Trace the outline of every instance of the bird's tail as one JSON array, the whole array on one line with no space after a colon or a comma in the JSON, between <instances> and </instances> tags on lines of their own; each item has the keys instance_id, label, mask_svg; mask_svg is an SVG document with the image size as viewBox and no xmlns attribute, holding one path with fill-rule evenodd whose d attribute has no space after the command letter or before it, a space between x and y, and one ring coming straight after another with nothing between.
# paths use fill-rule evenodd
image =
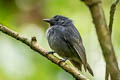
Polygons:
<instances>
[{"instance_id":1,"label":"bird's tail","mask_svg":"<svg viewBox=\"0 0 120 80\"><path fill-rule=\"evenodd\" d=\"M89 64L87 62L87 69L89 73L93 76L94 76L93 72Z\"/></svg>"},{"instance_id":2,"label":"bird's tail","mask_svg":"<svg viewBox=\"0 0 120 80\"><path fill-rule=\"evenodd\" d=\"M80 71L82 71L82 63L81 62L78 62L74 60L70 60L72 64L74 65L75 67L78 68ZM93 72L90 66L87 62L86 66L84 66L85 69L87 68L88 71L91 75L94 76ZM84 64L83 65L84 65ZM85 71L86 71L86 70Z\"/></svg>"}]
</instances>

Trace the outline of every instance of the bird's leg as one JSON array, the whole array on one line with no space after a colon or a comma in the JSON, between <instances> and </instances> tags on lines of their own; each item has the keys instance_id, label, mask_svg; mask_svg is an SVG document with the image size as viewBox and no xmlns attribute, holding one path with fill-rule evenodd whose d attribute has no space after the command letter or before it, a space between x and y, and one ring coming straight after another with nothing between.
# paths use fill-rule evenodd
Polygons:
<instances>
[{"instance_id":1,"label":"bird's leg","mask_svg":"<svg viewBox=\"0 0 120 80\"><path fill-rule=\"evenodd\" d=\"M67 62L65 61L69 59L67 58L62 58L64 59L59 59L61 60L57 63L60 64L63 62Z\"/></svg>"},{"instance_id":2,"label":"bird's leg","mask_svg":"<svg viewBox=\"0 0 120 80\"><path fill-rule=\"evenodd\" d=\"M56 52L52 51L50 51L46 53L46 57L47 56L50 54L54 54Z\"/></svg>"}]
</instances>

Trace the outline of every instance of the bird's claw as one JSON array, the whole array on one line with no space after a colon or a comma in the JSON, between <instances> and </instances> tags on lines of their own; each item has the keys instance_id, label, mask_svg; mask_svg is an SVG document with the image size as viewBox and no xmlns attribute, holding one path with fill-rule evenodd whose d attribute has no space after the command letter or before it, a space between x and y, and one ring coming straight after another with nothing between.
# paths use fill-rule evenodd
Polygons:
<instances>
[{"instance_id":1,"label":"bird's claw","mask_svg":"<svg viewBox=\"0 0 120 80\"><path fill-rule=\"evenodd\" d=\"M54 54L56 52L52 51L50 51L46 53L46 57L47 56L50 54Z\"/></svg>"},{"instance_id":2,"label":"bird's claw","mask_svg":"<svg viewBox=\"0 0 120 80\"><path fill-rule=\"evenodd\" d=\"M65 61L69 58L62 58L64 59L59 59L61 60L57 63L60 64L63 62L67 62Z\"/></svg>"}]
</instances>

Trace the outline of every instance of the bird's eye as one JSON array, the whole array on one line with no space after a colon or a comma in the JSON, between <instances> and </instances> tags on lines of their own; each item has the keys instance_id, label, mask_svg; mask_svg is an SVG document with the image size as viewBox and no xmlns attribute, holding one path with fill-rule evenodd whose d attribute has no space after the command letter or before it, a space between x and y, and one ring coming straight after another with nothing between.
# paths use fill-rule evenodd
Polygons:
<instances>
[{"instance_id":1,"label":"bird's eye","mask_svg":"<svg viewBox=\"0 0 120 80\"><path fill-rule=\"evenodd\" d=\"M63 23L66 21L62 20L59 22Z\"/></svg>"},{"instance_id":2,"label":"bird's eye","mask_svg":"<svg viewBox=\"0 0 120 80\"><path fill-rule=\"evenodd\" d=\"M56 21L59 21L59 19L56 19Z\"/></svg>"}]
</instances>

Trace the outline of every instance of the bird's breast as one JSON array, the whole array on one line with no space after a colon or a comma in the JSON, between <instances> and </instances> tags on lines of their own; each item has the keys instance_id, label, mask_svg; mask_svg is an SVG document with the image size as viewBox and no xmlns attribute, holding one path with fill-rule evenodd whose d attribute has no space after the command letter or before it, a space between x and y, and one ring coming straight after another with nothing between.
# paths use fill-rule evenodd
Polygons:
<instances>
[{"instance_id":1,"label":"bird's breast","mask_svg":"<svg viewBox=\"0 0 120 80\"><path fill-rule=\"evenodd\" d=\"M63 57L67 57L71 55L70 53L72 52L70 51L69 47L65 41L63 37L64 37L64 32L63 32L57 28L57 29L52 28L47 31L47 36L48 42L51 48L52 49L56 52L61 56Z\"/></svg>"},{"instance_id":2,"label":"bird's breast","mask_svg":"<svg viewBox=\"0 0 120 80\"><path fill-rule=\"evenodd\" d=\"M62 42L61 38L62 40L62 34L63 36L62 32L54 28L50 28L49 30L48 28L47 35L48 42L51 48L56 50L56 47L57 49L60 45L60 43L58 42Z\"/></svg>"}]
</instances>

